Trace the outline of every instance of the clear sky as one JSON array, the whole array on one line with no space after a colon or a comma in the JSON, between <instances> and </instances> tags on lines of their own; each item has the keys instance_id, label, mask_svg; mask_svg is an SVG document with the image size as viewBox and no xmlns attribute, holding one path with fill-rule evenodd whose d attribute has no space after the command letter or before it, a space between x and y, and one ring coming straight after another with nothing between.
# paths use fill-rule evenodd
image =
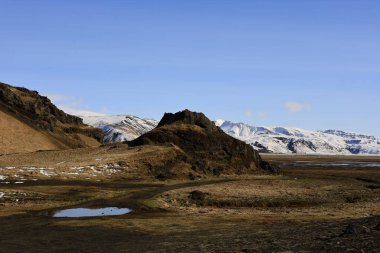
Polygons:
<instances>
[{"instance_id":1,"label":"clear sky","mask_svg":"<svg viewBox=\"0 0 380 253\"><path fill-rule=\"evenodd\" d=\"M272 1L237 0L225 1L192 0L80 1L0 0L0 81L36 90L45 95L49 95L58 105L111 114L129 114L159 119L164 112L174 112L185 108L203 112L212 119L220 118L257 125L269 125L292 126L315 130L324 129L338 129L380 135L380 0L358 0Z\"/></svg>"}]
</instances>

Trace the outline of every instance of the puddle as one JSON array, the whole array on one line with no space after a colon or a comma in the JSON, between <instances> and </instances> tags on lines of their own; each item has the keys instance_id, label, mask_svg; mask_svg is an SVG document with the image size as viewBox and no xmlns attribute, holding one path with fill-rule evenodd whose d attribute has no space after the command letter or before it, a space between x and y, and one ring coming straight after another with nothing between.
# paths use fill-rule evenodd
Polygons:
<instances>
[{"instance_id":1,"label":"puddle","mask_svg":"<svg viewBox=\"0 0 380 253\"><path fill-rule=\"evenodd\" d=\"M127 214L131 212L132 210L128 208L109 207L105 208L92 209L88 208L81 208L67 209L55 212L52 217L59 218L73 218L88 217L109 216L117 216Z\"/></svg>"}]
</instances>

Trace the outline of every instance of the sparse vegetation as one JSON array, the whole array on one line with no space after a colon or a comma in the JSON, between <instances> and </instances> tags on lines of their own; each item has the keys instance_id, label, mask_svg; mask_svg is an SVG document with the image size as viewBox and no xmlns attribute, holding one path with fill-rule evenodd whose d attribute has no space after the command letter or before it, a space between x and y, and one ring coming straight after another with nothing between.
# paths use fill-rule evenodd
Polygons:
<instances>
[{"instance_id":1,"label":"sparse vegetation","mask_svg":"<svg viewBox=\"0 0 380 253\"><path fill-rule=\"evenodd\" d=\"M148 174L136 181L134 170L122 170L110 177L101 177L100 181L87 180L79 175L77 179L57 177L48 178L43 175L33 175L38 181L21 184L0 184L0 192L5 193L0 200L0 220L2 248L5 252L74 252L81 251L102 252L106 251L117 252L250 252L276 251L315 252L325 251L348 252L375 252L379 247L380 199L378 184L380 176L376 168L338 169L321 168L309 169L288 168L280 175L231 175L218 177L210 176L195 180L175 179L162 181L154 179ZM117 164L122 167L130 167L138 152L140 159L149 157L150 151L146 150L127 149L122 145L115 149L104 146L102 151L77 150L76 155L66 150L63 156L80 166L86 166L91 161L97 167L102 163ZM81 218L75 219L55 219L48 216L55 210L74 207L99 207L113 206L133 208L133 213L118 217ZM6 156L0 157L0 165L4 166L11 160L20 167L38 161L46 166L58 163L62 157L58 153L46 159L48 152L39 152L34 154ZM55 172L65 172L65 165L59 165ZM151 152L157 154L158 149L152 147ZM161 148L162 155L169 151ZM101 156L104 160L94 160Z\"/></svg>"}]
</instances>

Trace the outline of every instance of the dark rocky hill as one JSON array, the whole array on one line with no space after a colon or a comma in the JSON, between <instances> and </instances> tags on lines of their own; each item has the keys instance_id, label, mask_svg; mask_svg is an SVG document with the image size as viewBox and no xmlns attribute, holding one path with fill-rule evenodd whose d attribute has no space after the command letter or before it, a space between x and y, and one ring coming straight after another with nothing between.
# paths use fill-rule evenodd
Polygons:
<instances>
[{"instance_id":1,"label":"dark rocky hill","mask_svg":"<svg viewBox=\"0 0 380 253\"><path fill-rule=\"evenodd\" d=\"M190 164L191 168L194 173L219 175L222 174L238 174L253 173L262 170L273 172L277 170L268 163L263 161L258 152L254 150L251 146L226 134L203 114L185 110L174 114L166 113L156 128L151 131L128 143L130 146L153 145L173 145L179 149L182 155L176 157L182 162ZM176 173L172 168L169 173Z\"/></svg>"},{"instance_id":2,"label":"dark rocky hill","mask_svg":"<svg viewBox=\"0 0 380 253\"><path fill-rule=\"evenodd\" d=\"M4 83L0 83L0 121L2 148L1 146L0 153L4 153L23 152L44 149L56 149L84 147L97 145L102 138L102 134L100 130L83 124L82 119L65 113L57 108L47 97L41 96L38 92L19 87L15 87Z\"/></svg>"}]
</instances>

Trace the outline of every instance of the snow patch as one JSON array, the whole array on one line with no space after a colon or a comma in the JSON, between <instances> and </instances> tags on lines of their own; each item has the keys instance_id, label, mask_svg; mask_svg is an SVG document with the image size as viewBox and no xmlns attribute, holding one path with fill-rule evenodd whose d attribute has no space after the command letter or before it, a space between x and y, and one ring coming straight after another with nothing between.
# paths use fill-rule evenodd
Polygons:
<instances>
[{"instance_id":1,"label":"snow patch","mask_svg":"<svg viewBox=\"0 0 380 253\"><path fill-rule=\"evenodd\" d=\"M153 129L158 125L158 121L151 119L143 119L135 116L127 115L118 115L114 116L90 116L82 117L84 123L98 128L102 130L104 136L103 143L111 143L129 141L133 140L137 138L143 134Z\"/></svg>"}]
</instances>

